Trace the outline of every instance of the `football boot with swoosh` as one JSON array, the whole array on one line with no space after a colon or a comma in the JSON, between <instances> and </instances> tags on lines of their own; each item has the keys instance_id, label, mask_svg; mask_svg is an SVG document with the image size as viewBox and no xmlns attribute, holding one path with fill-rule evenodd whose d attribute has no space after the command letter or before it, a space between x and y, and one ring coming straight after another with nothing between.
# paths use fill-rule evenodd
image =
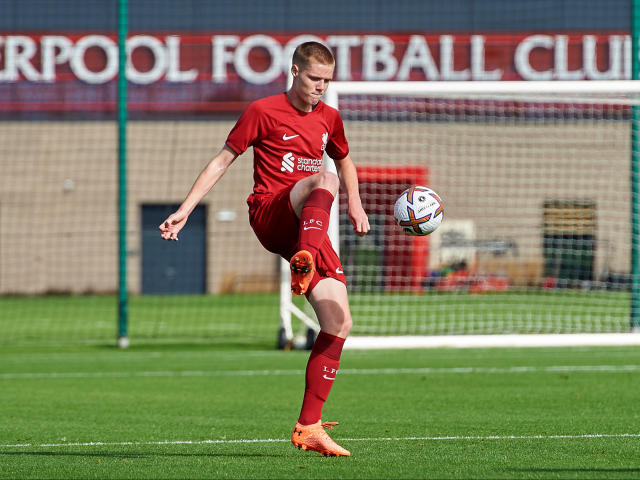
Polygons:
<instances>
[{"instance_id":1,"label":"football boot with swoosh","mask_svg":"<svg viewBox=\"0 0 640 480\"><path fill-rule=\"evenodd\" d=\"M291 439L293 445L303 450L310 450L318 452L326 456L351 456L351 453L336 443L330 438L325 429L330 429L338 425L338 422L323 422L319 421L310 425L302 425L296 422Z\"/></svg>"},{"instance_id":2,"label":"football boot with swoosh","mask_svg":"<svg viewBox=\"0 0 640 480\"><path fill-rule=\"evenodd\" d=\"M292 257L290 262L291 280L291 290L294 295L303 295L305 294L314 275L315 271L315 267L313 257L309 251L305 250L300 250Z\"/></svg>"}]
</instances>

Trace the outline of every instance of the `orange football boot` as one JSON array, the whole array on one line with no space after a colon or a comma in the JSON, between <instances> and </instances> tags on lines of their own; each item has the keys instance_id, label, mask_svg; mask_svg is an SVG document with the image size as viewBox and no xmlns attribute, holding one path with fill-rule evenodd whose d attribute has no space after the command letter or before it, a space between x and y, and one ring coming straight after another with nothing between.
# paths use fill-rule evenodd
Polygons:
<instances>
[{"instance_id":1,"label":"orange football boot","mask_svg":"<svg viewBox=\"0 0 640 480\"><path fill-rule=\"evenodd\" d=\"M292 257L290 262L291 278L291 292L297 295L304 295L307 290L315 272L314 260L310 252L306 250L301 250Z\"/></svg>"},{"instance_id":2,"label":"orange football boot","mask_svg":"<svg viewBox=\"0 0 640 480\"><path fill-rule=\"evenodd\" d=\"M291 439L293 445L303 450L312 450L320 453L326 456L351 456L350 452L337 444L331 439L324 429L330 429L339 424L336 422L324 422L318 421L317 423L304 426L297 422L294 428Z\"/></svg>"}]
</instances>

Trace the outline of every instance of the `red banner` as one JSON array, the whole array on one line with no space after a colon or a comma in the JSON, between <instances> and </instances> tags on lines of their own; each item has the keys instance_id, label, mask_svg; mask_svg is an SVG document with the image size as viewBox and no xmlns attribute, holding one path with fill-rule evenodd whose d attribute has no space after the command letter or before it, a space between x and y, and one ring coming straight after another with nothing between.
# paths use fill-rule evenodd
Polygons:
<instances>
[{"instance_id":1,"label":"red banner","mask_svg":"<svg viewBox=\"0 0 640 480\"><path fill-rule=\"evenodd\" d=\"M491 34L481 35L363 34L281 35L265 33L238 35L218 34L136 34L128 37L126 74L130 84L130 106L133 111L237 111L256 98L284 90L292 52L298 44L311 39L320 40L332 48L336 59L335 80L417 81L550 80L581 80L628 79L631 75L631 41L628 35L618 32L592 34L563 32L507 35ZM118 71L118 54L116 36L93 34L53 34L31 35L9 33L0 36L0 111L42 111L113 110L115 106L115 81Z\"/></svg>"}]
</instances>

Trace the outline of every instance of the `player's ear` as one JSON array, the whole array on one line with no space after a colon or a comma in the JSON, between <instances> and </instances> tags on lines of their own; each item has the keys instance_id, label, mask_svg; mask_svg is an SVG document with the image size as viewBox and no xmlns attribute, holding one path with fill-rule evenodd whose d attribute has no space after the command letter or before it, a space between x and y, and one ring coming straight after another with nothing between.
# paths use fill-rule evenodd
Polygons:
<instances>
[{"instance_id":1,"label":"player's ear","mask_svg":"<svg viewBox=\"0 0 640 480\"><path fill-rule=\"evenodd\" d=\"M294 64L292 64L291 71L291 73L294 78L298 75L299 71L299 69L298 65Z\"/></svg>"}]
</instances>

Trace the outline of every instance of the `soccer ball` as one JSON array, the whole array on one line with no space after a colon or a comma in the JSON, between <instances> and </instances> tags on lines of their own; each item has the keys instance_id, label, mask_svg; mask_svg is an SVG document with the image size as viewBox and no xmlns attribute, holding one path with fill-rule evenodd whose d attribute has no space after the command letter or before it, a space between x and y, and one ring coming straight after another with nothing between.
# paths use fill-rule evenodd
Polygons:
<instances>
[{"instance_id":1,"label":"soccer ball","mask_svg":"<svg viewBox=\"0 0 640 480\"><path fill-rule=\"evenodd\" d=\"M398 224L406 234L416 236L423 236L428 235L437 229L442 222L444 212L440 196L433 190L427 187L421 186L412 186L403 192L396 201L394 208L394 215Z\"/></svg>"}]
</instances>

